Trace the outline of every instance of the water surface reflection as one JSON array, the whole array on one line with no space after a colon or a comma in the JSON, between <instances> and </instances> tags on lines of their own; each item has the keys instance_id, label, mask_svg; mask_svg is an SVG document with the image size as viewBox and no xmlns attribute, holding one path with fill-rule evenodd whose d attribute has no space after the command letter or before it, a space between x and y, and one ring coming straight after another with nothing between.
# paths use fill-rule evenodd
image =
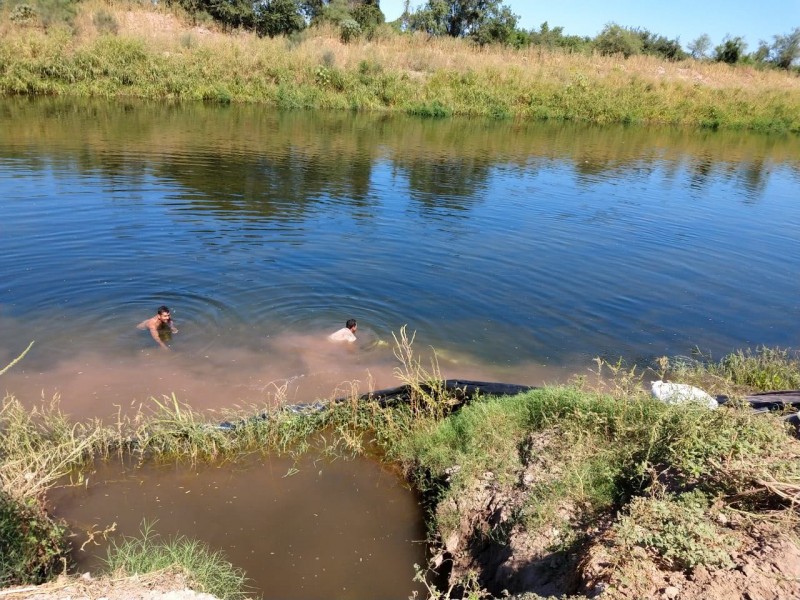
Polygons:
<instances>
[{"instance_id":1,"label":"water surface reflection","mask_svg":"<svg viewBox=\"0 0 800 600\"><path fill-rule=\"evenodd\" d=\"M344 381L375 388L393 386L392 336L406 323L421 349L437 348L445 376L535 384L564 379L563 372L585 372L596 355L644 362L662 354L687 354L695 345L716 355L755 345L793 346L800 337L800 284L793 266L800 262L800 139L731 133L462 120L432 121L367 115L269 112L259 107L168 106L145 104L71 103L56 99L3 99L0 112L0 362L11 360L34 338L35 348L3 383L10 390L30 398L62 391L81 413L176 391L205 408L274 400L266 391L289 381L288 397L302 401L329 396ZM181 328L174 341L175 356L161 356L133 327L162 304L170 305ZM365 338L355 353L332 353L320 343L353 316Z\"/></svg>"}]
</instances>

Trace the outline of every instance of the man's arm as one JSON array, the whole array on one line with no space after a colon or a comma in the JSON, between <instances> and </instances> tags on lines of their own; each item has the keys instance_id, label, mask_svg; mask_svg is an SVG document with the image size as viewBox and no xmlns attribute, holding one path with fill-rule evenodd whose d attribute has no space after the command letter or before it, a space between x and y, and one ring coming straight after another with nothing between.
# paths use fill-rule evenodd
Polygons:
<instances>
[{"instance_id":1,"label":"man's arm","mask_svg":"<svg viewBox=\"0 0 800 600\"><path fill-rule=\"evenodd\" d=\"M148 328L153 338L159 346L166 350L169 350L169 348L161 339L158 332L158 328L155 322L152 321L148 323Z\"/></svg>"}]
</instances>

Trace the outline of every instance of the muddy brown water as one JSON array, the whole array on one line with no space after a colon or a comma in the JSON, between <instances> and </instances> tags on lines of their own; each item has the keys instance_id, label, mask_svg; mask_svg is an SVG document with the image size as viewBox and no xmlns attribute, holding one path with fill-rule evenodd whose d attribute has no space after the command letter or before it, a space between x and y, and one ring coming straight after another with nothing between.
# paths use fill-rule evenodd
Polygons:
<instances>
[{"instance_id":1,"label":"muddy brown water","mask_svg":"<svg viewBox=\"0 0 800 600\"><path fill-rule=\"evenodd\" d=\"M426 549L422 510L417 496L395 472L368 458L332 460L308 455L298 459L255 456L241 463L216 466L146 466L138 468L115 460L97 465L84 486L56 488L48 497L51 514L66 519L73 531L73 554L78 572L97 572L106 557L108 542L100 532L115 525L108 538L139 535L145 521L161 539L184 536L202 541L212 549L221 551L233 565L246 571L255 594L267 599L318 599L338 598L405 599L421 588L414 580L414 564L424 564Z\"/></svg>"}]
</instances>

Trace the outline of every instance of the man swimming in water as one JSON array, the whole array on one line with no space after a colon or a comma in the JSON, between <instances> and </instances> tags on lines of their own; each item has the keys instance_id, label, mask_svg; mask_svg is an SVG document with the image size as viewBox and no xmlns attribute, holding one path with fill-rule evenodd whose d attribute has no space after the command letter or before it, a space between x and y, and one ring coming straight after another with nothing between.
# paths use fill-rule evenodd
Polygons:
<instances>
[{"instance_id":1,"label":"man swimming in water","mask_svg":"<svg viewBox=\"0 0 800 600\"><path fill-rule=\"evenodd\" d=\"M340 329L328 336L328 340L339 342L355 342L357 338L354 335L357 329L357 323L355 319L348 319L344 328Z\"/></svg>"},{"instance_id":2,"label":"man swimming in water","mask_svg":"<svg viewBox=\"0 0 800 600\"><path fill-rule=\"evenodd\" d=\"M169 348L162 339L162 334L166 334L167 341L169 339L169 335L179 332L172 320L169 308L163 305L157 309L157 313L154 317L147 319L139 324L137 328L142 330L146 329L150 331L151 336L162 349L169 350Z\"/></svg>"}]
</instances>

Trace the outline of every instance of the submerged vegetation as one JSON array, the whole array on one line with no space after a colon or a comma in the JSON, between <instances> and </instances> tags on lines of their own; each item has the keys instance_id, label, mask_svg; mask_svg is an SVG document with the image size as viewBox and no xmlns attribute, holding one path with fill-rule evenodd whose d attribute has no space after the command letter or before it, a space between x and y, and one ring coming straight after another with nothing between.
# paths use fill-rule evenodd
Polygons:
<instances>
[{"instance_id":1,"label":"submerged vegetation","mask_svg":"<svg viewBox=\"0 0 800 600\"><path fill-rule=\"evenodd\" d=\"M800 131L800 80L793 72L696 60L671 61L655 55L605 51L572 52L555 45L476 45L464 38L395 31L388 26L376 27L369 38L348 33L329 19L286 37L261 37L245 30L220 31L213 21L200 21L175 6L112 5L85 3L76 6L68 24L43 26L12 18L8 10L0 11L0 93L7 95L137 98L218 103L257 103L282 109L309 108L403 113L435 118L460 115L507 119L572 121L594 123L650 123L719 129L741 129L779 133ZM552 33L549 29L538 34L550 40ZM645 36L652 46L658 36Z\"/></svg>"},{"instance_id":2,"label":"submerged vegetation","mask_svg":"<svg viewBox=\"0 0 800 600\"><path fill-rule=\"evenodd\" d=\"M507 571L500 586L492 570L505 566L481 559L480 548L503 547L519 553L519 536L538 539L538 548L525 550L574 572L559 588L560 594L609 590L636 575L630 568L645 559L671 572L690 572L694 568L729 569L747 544L742 532L769 522L781 523L784 532L797 531L800 490L800 441L790 436L783 421L735 404L712 411L696 405L667 405L654 400L643 391L644 371L599 362L598 376L611 372L596 383L581 379L568 386L545 387L510 397L477 397L456 411L457 399L444 388L435 358L427 368L412 349L413 339L402 330L396 340L397 376L407 392L407 402L388 404L354 394L321 410L262 410L257 417L243 413L227 415L230 425L222 427L173 398L153 402L153 413L119 417L116 423L70 424L55 404L29 411L13 396L6 396L0 416L0 480L2 487L3 569L3 583L39 582L66 568L67 552L63 526L50 520L40 506L48 488L68 473L80 480L81 467L97 457L138 456L140 460L201 461L230 460L252 451L297 453L316 445L328 453L348 454L379 450L382 458L399 464L428 500L430 540L440 549L437 563L446 558L451 564L451 585L467 590L528 591ZM222 597L237 597L245 577L216 553L187 539L157 541L146 526L141 537L113 543L109 569L130 574L178 566L188 571L196 586ZM719 362L695 360L689 372L686 361L663 360L653 369L675 381L714 381L717 389L740 394L760 389L761 382L798 381L798 360L787 350L763 348L731 354ZM614 556L593 580L579 569L602 549ZM480 512L491 505L503 518ZM213 582L223 582L227 595L215 590ZM470 499L480 498L478 513Z\"/></svg>"}]
</instances>

